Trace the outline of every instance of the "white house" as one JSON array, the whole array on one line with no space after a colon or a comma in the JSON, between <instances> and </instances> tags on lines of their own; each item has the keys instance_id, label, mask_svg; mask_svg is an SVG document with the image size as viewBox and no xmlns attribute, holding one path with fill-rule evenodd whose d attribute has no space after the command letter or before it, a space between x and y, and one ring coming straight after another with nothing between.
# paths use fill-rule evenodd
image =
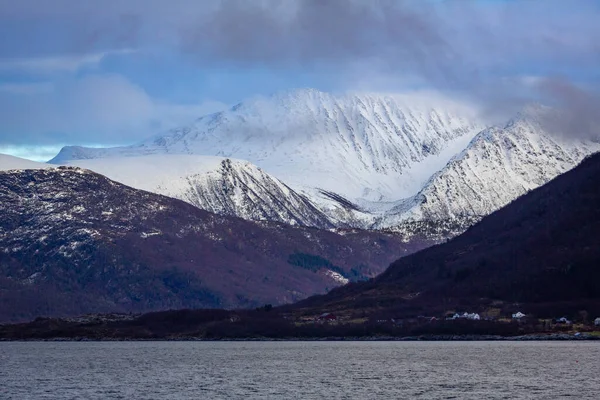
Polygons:
<instances>
[{"instance_id":1,"label":"white house","mask_svg":"<svg viewBox=\"0 0 600 400\"><path fill-rule=\"evenodd\" d=\"M600 326L600 317L598 318L596 318L594 322L595 326Z\"/></svg>"},{"instance_id":2,"label":"white house","mask_svg":"<svg viewBox=\"0 0 600 400\"><path fill-rule=\"evenodd\" d=\"M515 319L520 319L526 317L526 315L519 311L519 312L512 314L512 318Z\"/></svg>"},{"instance_id":3,"label":"white house","mask_svg":"<svg viewBox=\"0 0 600 400\"><path fill-rule=\"evenodd\" d=\"M475 313L470 313L466 312L463 314L459 314L457 313L452 317L449 319L463 319L476 320L480 320L481 318L479 314Z\"/></svg>"}]
</instances>

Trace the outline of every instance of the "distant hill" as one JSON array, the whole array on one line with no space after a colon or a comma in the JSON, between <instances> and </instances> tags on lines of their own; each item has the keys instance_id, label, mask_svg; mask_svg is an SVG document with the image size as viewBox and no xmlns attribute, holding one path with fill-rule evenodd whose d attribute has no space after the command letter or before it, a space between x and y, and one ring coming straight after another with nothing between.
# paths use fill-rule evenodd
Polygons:
<instances>
[{"instance_id":1,"label":"distant hill","mask_svg":"<svg viewBox=\"0 0 600 400\"><path fill-rule=\"evenodd\" d=\"M407 244L395 235L355 230L333 231L297 227L269 222L252 222L207 212L182 201L131 188L88 170L69 167L0 171L0 321L20 321L42 316L64 316L98 312L139 312L180 308L226 308L284 304L326 291L349 281L373 277L395 258L419 249L432 243L418 240Z\"/></svg>"},{"instance_id":2,"label":"distant hill","mask_svg":"<svg viewBox=\"0 0 600 400\"><path fill-rule=\"evenodd\" d=\"M441 315L453 311L488 311L507 312L520 310L547 317L582 311L600 315L600 153L586 158L579 166L521 197L488 216L461 235L446 243L429 248L394 262L386 272L369 282L351 284L323 296L316 296L292 306L296 312L312 314L326 311L344 314L372 314L377 313L393 316Z\"/></svg>"}]
</instances>

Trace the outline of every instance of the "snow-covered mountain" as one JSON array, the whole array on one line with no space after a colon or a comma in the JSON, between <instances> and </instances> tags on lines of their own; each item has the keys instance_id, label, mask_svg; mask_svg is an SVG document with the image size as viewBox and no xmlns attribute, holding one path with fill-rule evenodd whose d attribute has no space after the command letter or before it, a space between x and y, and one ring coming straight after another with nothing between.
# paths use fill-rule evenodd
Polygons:
<instances>
[{"instance_id":1,"label":"snow-covered mountain","mask_svg":"<svg viewBox=\"0 0 600 400\"><path fill-rule=\"evenodd\" d=\"M155 154L146 156L130 157L118 157L72 161L67 164L92 170L124 184L137 188L179 199L216 214L241 217L245 219L258 221L265 220L286 223L292 225L311 226L321 228L333 228L333 223L304 196L296 192L279 180L249 162L221 157L189 155Z\"/></svg>"},{"instance_id":2,"label":"snow-covered mountain","mask_svg":"<svg viewBox=\"0 0 600 400\"><path fill-rule=\"evenodd\" d=\"M338 194L354 201L361 198L373 201L398 200L415 194L433 173L439 170L483 128L470 108L444 99L418 94L412 96L356 94L338 96L309 89L303 89L279 94L266 98L257 98L237 105L229 110L200 118L194 124L174 130L133 146L105 149L66 147L50 162L57 163L78 159L155 154L191 154L233 157L250 161L298 190L303 190L313 197L320 197L320 189Z\"/></svg>"},{"instance_id":3,"label":"snow-covered mountain","mask_svg":"<svg viewBox=\"0 0 600 400\"><path fill-rule=\"evenodd\" d=\"M539 119L547 110L537 107L530 108L502 128L489 127L479 120L474 108L437 96L418 94L407 95L351 94L337 96L308 88L250 100L226 111L202 117L192 124L131 146L99 149L66 146L51 162L70 163L97 171L129 185L179 198L210 211L252 219L267 219L320 227L335 226L392 229L412 235L452 236L462 231L475 221L575 166L584 157L600 149L597 142L553 135L545 131ZM185 155L204 155L248 160L251 164L233 161L227 166L220 161L206 171L195 163L183 173L174 173L181 163L186 164ZM157 163L159 171L126 167L128 159L148 159L172 154L172 161ZM171 171L158 184L155 179L163 171ZM118 158L122 164L109 165Z\"/></svg>"},{"instance_id":4,"label":"snow-covered mountain","mask_svg":"<svg viewBox=\"0 0 600 400\"><path fill-rule=\"evenodd\" d=\"M600 150L600 139L592 140L551 134L545 130L540 120L541 114L550 110L537 109L525 113L512 120L503 128L490 128L482 131L473 139L469 145L429 180L417 195L401 202L377 222L376 227L393 227L416 221L437 221L465 228L474 221L500 208L528 192L548 182L555 177L573 168L587 156Z\"/></svg>"}]
</instances>

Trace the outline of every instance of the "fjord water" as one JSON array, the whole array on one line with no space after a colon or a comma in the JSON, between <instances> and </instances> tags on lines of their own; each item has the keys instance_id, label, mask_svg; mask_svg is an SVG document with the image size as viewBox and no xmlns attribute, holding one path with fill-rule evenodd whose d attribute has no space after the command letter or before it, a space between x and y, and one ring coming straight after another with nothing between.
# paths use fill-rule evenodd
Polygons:
<instances>
[{"instance_id":1,"label":"fjord water","mask_svg":"<svg viewBox=\"0 0 600 400\"><path fill-rule=\"evenodd\" d=\"M508 399L557 398L597 399L600 394L600 344L593 342L5 342L0 344L0 399L223 399L238 398L345 399L398 398L449 399Z\"/></svg>"}]
</instances>

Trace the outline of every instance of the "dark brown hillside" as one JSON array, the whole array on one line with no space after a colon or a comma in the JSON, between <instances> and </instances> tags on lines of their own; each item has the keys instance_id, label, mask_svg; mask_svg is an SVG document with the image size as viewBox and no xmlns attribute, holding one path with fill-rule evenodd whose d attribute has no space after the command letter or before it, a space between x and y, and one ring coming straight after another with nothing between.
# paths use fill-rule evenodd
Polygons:
<instances>
[{"instance_id":1,"label":"dark brown hillside","mask_svg":"<svg viewBox=\"0 0 600 400\"><path fill-rule=\"evenodd\" d=\"M348 313L381 312L400 316L419 315L438 315L450 310L464 310L483 311L492 307L510 310L527 310L539 316L552 316L584 310L600 315L600 153L583 161L581 165L515 201L487 217L460 236L446 243L429 248L394 262L386 272L370 282L353 284L335 290L324 296L315 296L294 306L296 310L307 313L316 313L322 310L333 310Z\"/></svg>"},{"instance_id":2,"label":"dark brown hillside","mask_svg":"<svg viewBox=\"0 0 600 400\"><path fill-rule=\"evenodd\" d=\"M140 312L178 308L253 307L270 303L275 305L295 301L340 285L340 278L357 280L375 276L393 259L424 247L428 242L403 243L397 236L361 231L334 232L269 223L256 223L209 213L181 201L127 187L87 170L60 167L55 169L0 172L0 322L32 319L38 316L63 316L99 312Z\"/></svg>"}]
</instances>

